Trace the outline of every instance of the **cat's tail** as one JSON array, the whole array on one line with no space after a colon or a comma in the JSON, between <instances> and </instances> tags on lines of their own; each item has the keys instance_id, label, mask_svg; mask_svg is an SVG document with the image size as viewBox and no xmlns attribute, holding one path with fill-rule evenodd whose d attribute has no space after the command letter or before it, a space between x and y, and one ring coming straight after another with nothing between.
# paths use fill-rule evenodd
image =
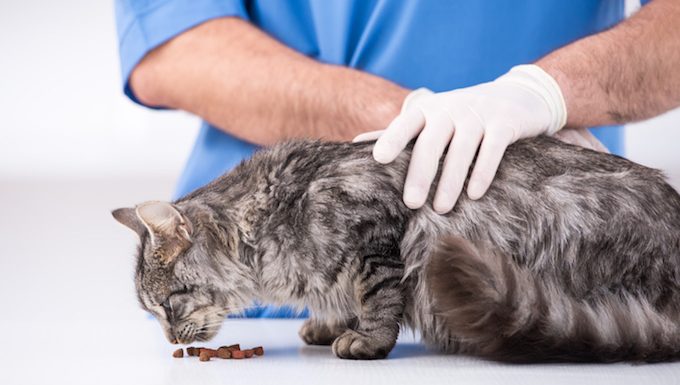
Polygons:
<instances>
[{"instance_id":1,"label":"cat's tail","mask_svg":"<svg viewBox=\"0 0 680 385\"><path fill-rule=\"evenodd\" d=\"M633 295L618 294L604 295L597 300L576 300L557 285L532 274L525 268L519 266L509 257L486 251L459 237L451 237L444 240L429 262L426 274L432 293L436 311L444 320L452 334L459 337L474 353L486 358L515 362L583 361L607 362L624 360L643 361L677 360L680 356L680 327L646 301Z\"/></svg>"}]
</instances>

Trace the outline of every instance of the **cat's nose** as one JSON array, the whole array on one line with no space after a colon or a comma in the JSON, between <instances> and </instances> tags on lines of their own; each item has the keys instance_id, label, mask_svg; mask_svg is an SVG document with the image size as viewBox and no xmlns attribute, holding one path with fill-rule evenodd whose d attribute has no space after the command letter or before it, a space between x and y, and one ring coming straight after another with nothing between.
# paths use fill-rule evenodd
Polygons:
<instances>
[{"instance_id":1,"label":"cat's nose","mask_svg":"<svg viewBox=\"0 0 680 385\"><path fill-rule=\"evenodd\" d=\"M177 335L171 329L167 329L166 331L165 329L165 336L169 343L170 342L172 344L177 344L179 343L179 339Z\"/></svg>"}]
</instances>

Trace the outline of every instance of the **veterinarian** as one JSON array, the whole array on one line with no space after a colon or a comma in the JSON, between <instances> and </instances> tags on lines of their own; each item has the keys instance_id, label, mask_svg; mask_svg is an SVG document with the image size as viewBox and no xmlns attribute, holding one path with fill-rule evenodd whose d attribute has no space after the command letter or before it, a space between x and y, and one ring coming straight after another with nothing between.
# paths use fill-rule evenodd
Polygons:
<instances>
[{"instance_id":1,"label":"veterinarian","mask_svg":"<svg viewBox=\"0 0 680 385\"><path fill-rule=\"evenodd\" d=\"M624 22L624 0L403 1L325 0L282 1L278 0L166 0L152 1L116 0L116 12L125 93L136 102L154 108L182 109L202 117L204 122L175 194L183 195L224 173L260 146L299 136L332 140L375 139L374 157L383 164L392 160L412 138L417 137L404 193L404 202L411 208L422 207L437 170L437 161L449 145L433 208L442 214L454 207L475 154L479 151L466 192L473 199L481 197L489 186L507 145L520 138L554 133L566 141L619 154L623 151L622 131L617 125L658 115L680 104L680 0L643 1L643 8ZM258 309L248 315L287 315L286 310Z\"/></svg>"}]
</instances>

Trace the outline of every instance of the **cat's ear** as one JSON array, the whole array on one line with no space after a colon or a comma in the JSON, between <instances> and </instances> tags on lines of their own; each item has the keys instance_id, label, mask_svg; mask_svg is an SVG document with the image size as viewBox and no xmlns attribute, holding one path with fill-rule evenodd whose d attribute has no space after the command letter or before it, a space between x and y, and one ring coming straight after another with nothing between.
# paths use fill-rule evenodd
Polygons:
<instances>
[{"instance_id":1,"label":"cat's ear","mask_svg":"<svg viewBox=\"0 0 680 385\"><path fill-rule=\"evenodd\" d=\"M141 238L146 230L145 226L140 219L137 214L135 208L120 208L112 211L113 217L120 223L126 226L136 232Z\"/></svg>"},{"instance_id":2,"label":"cat's ear","mask_svg":"<svg viewBox=\"0 0 680 385\"><path fill-rule=\"evenodd\" d=\"M151 237L152 243L156 249L157 256L161 258L162 262L169 263L191 244L191 237L193 229L191 224L171 203L156 201L151 201L136 206L136 214L143 224L148 230Z\"/></svg>"}]
</instances>

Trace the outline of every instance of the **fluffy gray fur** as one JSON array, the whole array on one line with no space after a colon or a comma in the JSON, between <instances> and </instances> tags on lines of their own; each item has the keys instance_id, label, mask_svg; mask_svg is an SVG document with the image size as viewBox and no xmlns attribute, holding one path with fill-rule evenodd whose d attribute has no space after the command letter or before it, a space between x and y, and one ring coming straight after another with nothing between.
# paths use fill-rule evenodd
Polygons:
<instances>
[{"instance_id":1,"label":"fluffy gray fur","mask_svg":"<svg viewBox=\"0 0 680 385\"><path fill-rule=\"evenodd\" d=\"M389 165L380 165L371 158L372 144L327 143L312 141L295 141L262 150L230 172L174 203L148 202L133 208L115 210L114 217L140 234L141 242L137 263L136 286L141 305L157 317L170 341L184 343L209 339L216 334L225 314L239 312L255 300L267 304L306 307L313 313L299 333L308 344L331 344L337 357L356 359L383 358L393 349L401 324L419 330L425 342L443 351L471 354L494 359L524 362L563 360L574 361L675 360L680 354L680 197L665 181L661 173L618 157L564 144L547 136L519 141L508 148L491 188L481 200L473 201L462 195L451 213L439 216L428 205L416 211L406 208L401 198L410 149Z\"/></svg>"}]
</instances>

